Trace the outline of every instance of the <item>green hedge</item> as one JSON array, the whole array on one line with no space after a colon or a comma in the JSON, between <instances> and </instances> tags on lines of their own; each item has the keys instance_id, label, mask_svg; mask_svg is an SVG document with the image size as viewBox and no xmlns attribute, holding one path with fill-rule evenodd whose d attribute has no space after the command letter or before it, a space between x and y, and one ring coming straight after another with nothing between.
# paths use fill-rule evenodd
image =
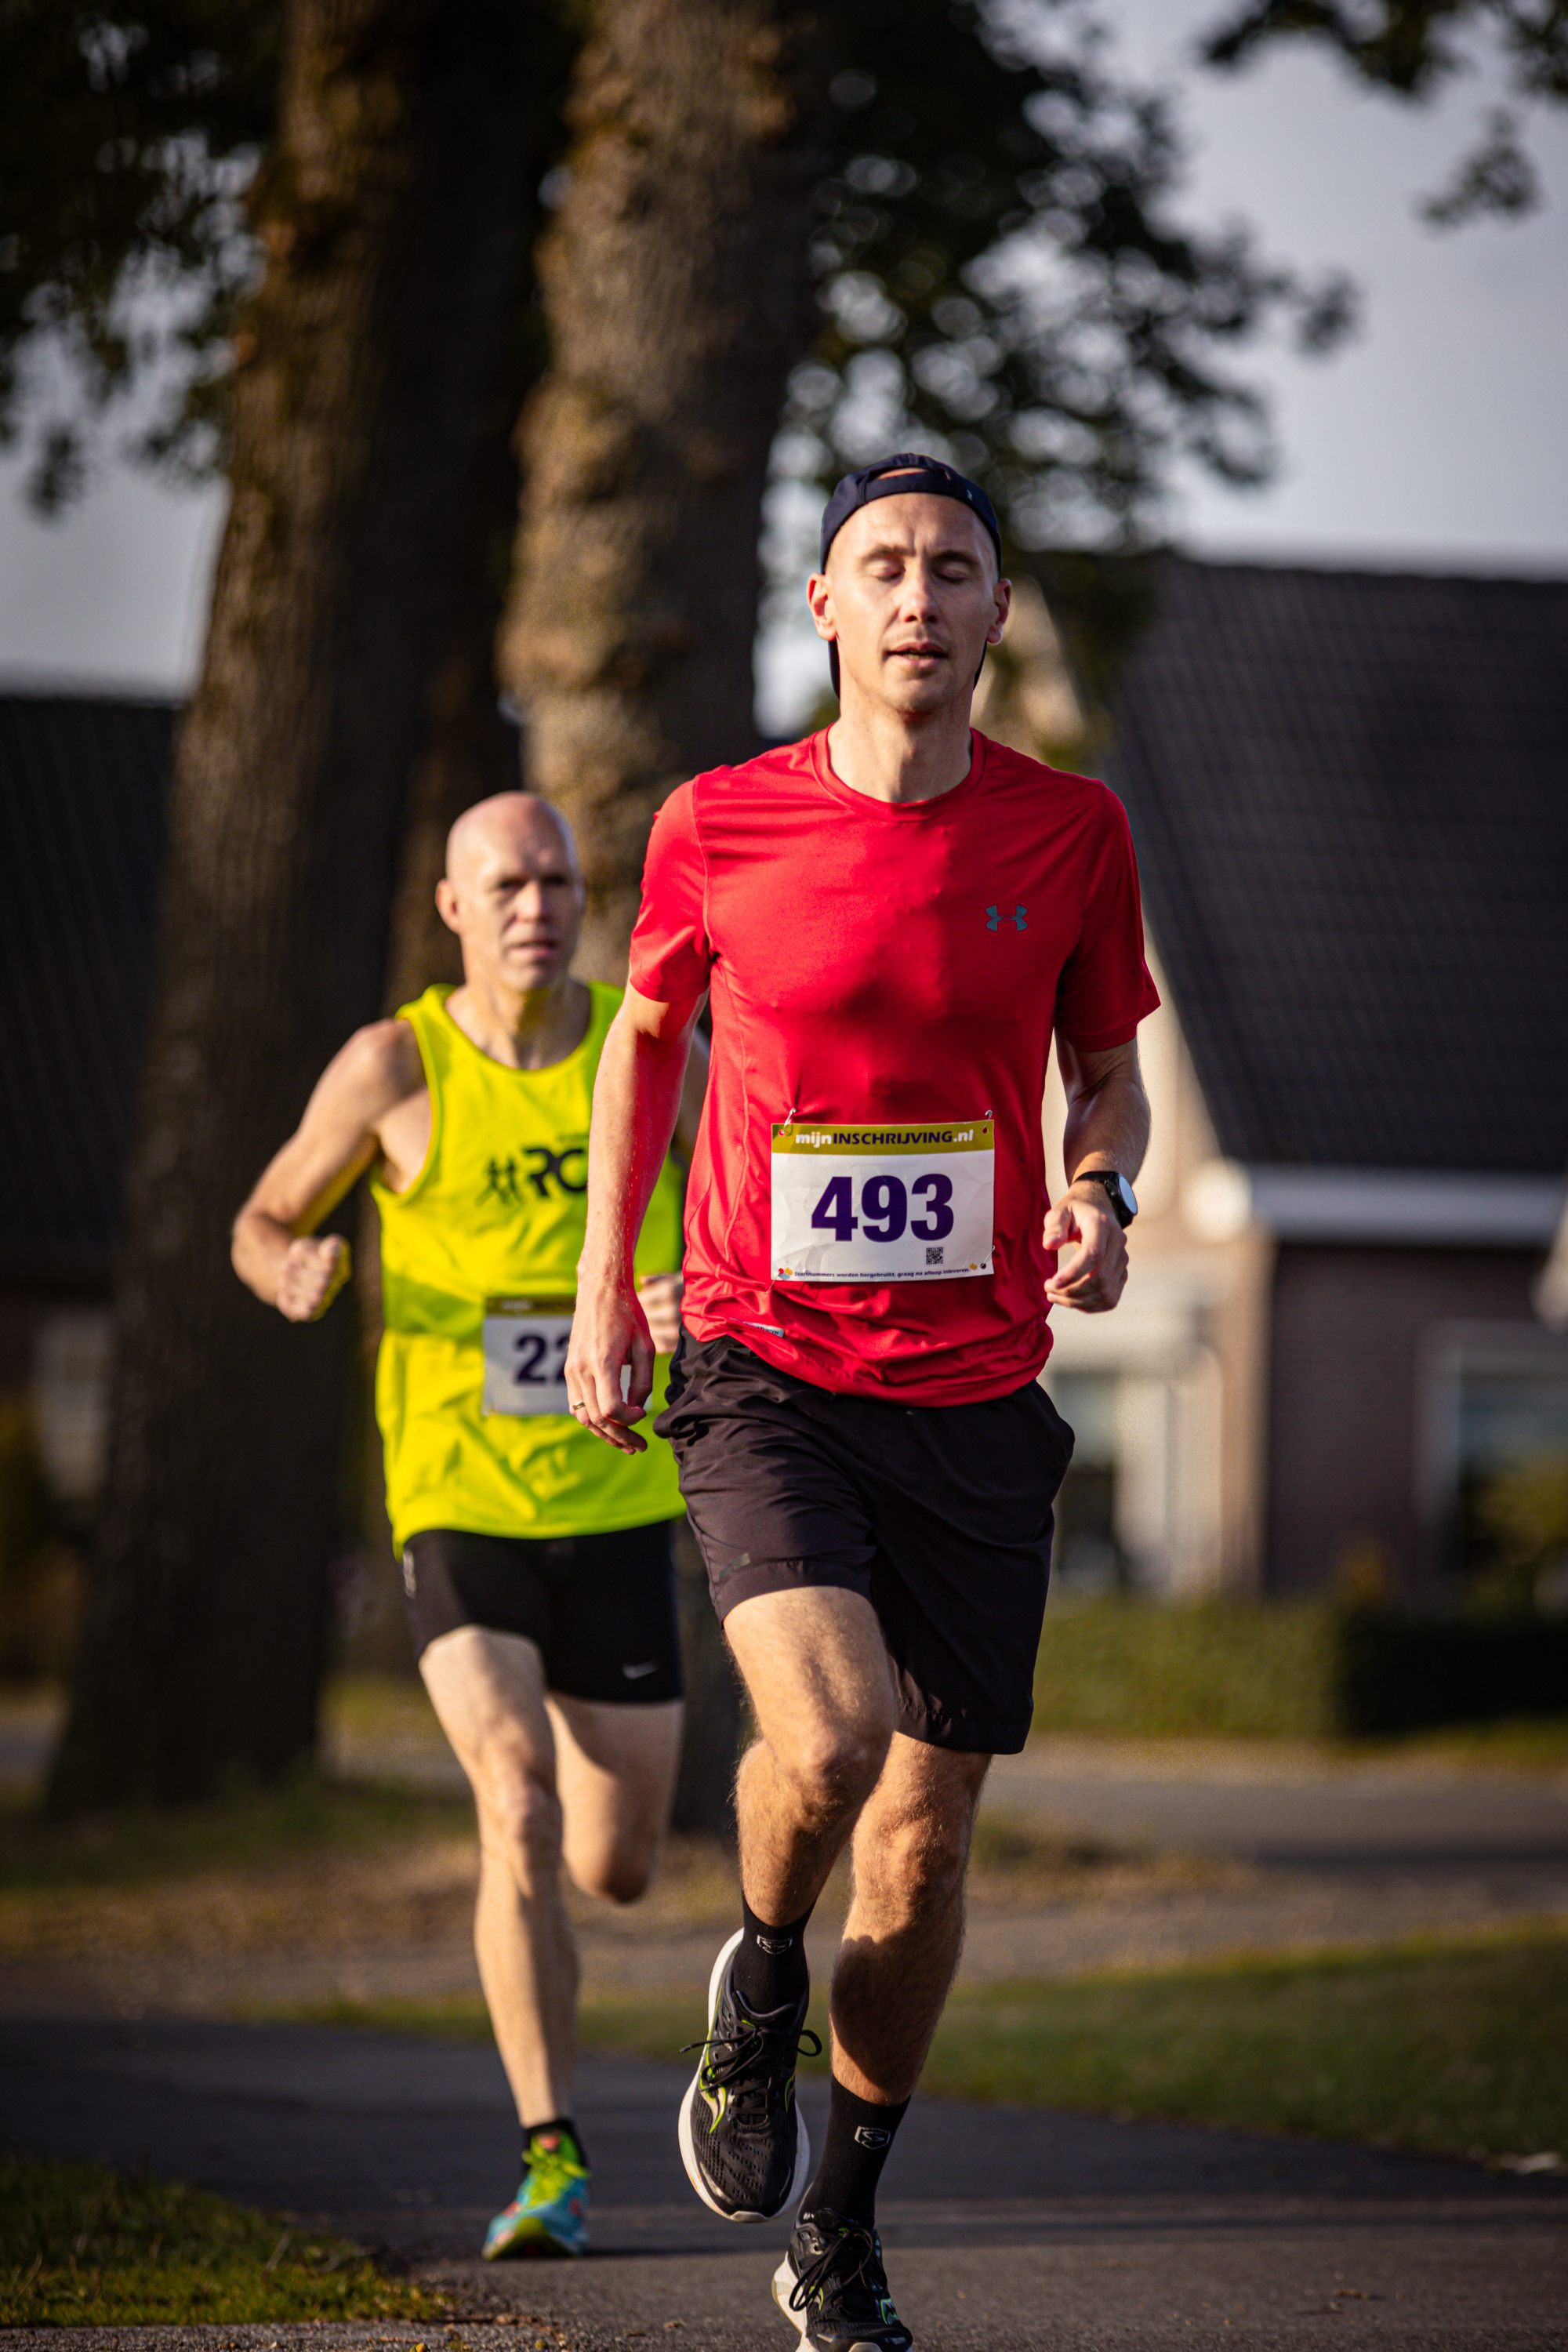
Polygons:
<instances>
[{"instance_id":1,"label":"green hedge","mask_svg":"<svg viewBox=\"0 0 1568 2352\"><path fill-rule=\"evenodd\" d=\"M1036 1677L1036 1731L1307 1738L1394 1732L1460 1724L1568 1714L1568 1622L1465 1616L1446 1619L1343 1607L1330 1601L1226 1601L1182 1605L1115 1600L1048 1607Z\"/></svg>"},{"instance_id":2,"label":"green hedge","mask_svg":"<svg viewBox=\"0 0 1568 2352\"><path fill-rule=\"evenodd\" d=\"M1036 1730L1163 1736L1326 1737L1338 1727L1336 1696L1337 1616L1329 1604L1220 1602L1178 1606L1116 1600L1048 1606L1036 1676Z\"/></svg>"},{"instance_id":3,"label":"green hedge","mask_svg":"<svg viewBox=\"0 0 1568 2352\"><path fill-rule=\"evenodd\" d=\"M1568 1622L1526 1615L1426 1618L1364 1609L1345 1612L1337 1630L1337 1706L1340 1726L1349 1733L1386 1733L1439 1726L1568 1715Z\"/></svg>"}]
</instances>

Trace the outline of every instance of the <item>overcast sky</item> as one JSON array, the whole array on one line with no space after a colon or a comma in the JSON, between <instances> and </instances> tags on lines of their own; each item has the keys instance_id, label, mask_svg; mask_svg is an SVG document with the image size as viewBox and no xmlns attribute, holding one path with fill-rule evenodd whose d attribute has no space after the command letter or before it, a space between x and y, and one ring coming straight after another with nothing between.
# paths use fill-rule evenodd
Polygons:
<instances>
[{"instance_id":1,"label":"overcast sky","mask_svg":"<svg viewBox=\"0 0 1568 2352\"><path fill-rule=\"evenodd\" d=\"M1563 453L1568 373L1568 113L1536 126L1533 148L1547 184L1547 208L1526 224L1434 234L1415 219L1415 197L1436 185L1477 126L1488 92L1475 81L1427 113L1358 92L1331 62L1288 55L1238 79L1194 75L1185 59L1194 27L1213 20L1216 0L1107 0L1131 60L1145 77L1179 76L1194 166L1181 210L1194 221L1245 216L1275 255L1304 266L1345 265L1362 283L1366 318L1360 340L1334 360L1312 364L1275 348L1254 352L1247 364L1271 391L1284 464L1271 489L1244 497L1196 479L1179 482L1171 517L1177 535L1197 551L1465 569L1568 571L1568 467ZM190 683L199 655L209 573L223 508L218 494L172 494L121 468L110 472L64 524L42 526L26 515L12 467L0 467L0 671L176 690ZM785 659L773 667L775 700L798 666Z\"/></svg>"}]
</instances>

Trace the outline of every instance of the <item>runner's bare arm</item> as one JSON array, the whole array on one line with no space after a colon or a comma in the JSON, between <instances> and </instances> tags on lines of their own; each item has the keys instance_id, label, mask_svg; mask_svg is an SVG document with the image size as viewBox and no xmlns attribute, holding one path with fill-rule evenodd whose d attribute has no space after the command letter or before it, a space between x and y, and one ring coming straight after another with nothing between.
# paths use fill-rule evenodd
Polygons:
<instances>
[{"instance_id":1,"label":"runner's bare arm","mask_svg":"<svg viewBox=\"0 0 1568 2352\"><path fill-rule=\"evenodd\" d=\"M672 1356L680 1337L680 1306L684 1286L683 1276L677 1270L647 1276L639 1282L638 1292L657 1354ZM673 1143L674 1155L690 1169L708 1078L709 1054L706 1040L700 1030L694 1030L683 1080Z\"/></svg>"},{"instance_id":2,"label":"runner's bare arm","mask_svg":"<svg viewBox=\"0 0 1568 2352\"><path fill-rule=\"evenodd\" d=\"M388 1019L357 1032L334 1058L312 1092L299 1129L269 1163L234 1223L231 1255L236 1271L257 1296L293 1321L311 1321L324 1313L349 1276L349 1244L340 1236L310 1238L377 1155L380 1124L393 1108L425 1085L417 1045L406 1023Z\"/></svg>"},{"instance_id":3,"label":"runner's bare arm","mask_svg":"<svg viewBox=\"0 0 1568 2352\"><path fill-rule=\"evenodd\" d=\"M1045 1285L1050 1302L1087 1312L1106 1312L1119 1302L1127 1278L1127 1242L1100 1186L1076 1181L1086 1168L1116 1170L1131 1181L1141 1168L1150 1135L1150 1112L1140 1073L1136 1040L1100 1052L1079 1048L1058 1035L1056 1046L1068 1107L1062 1147L1068 1187L1047 1215L1044 1230L1046 1246L1061 1250L1055 1275Z\"/></svg>"},{"instance_id":4,"label":"runner's bare arm","mask_svg":"<svg viewBox=\"0 0 1568 2352\"><path fill-rule=\"evenodd\" d=\"M635 1241L682 1110L684 1079L700 996L685 1004L657 1003L628 987L605 1041L597 1074L590 1128L586 1239L579 1267L577 1303L566 1370L567 1392L581 1423L622 1452L641 1452L647 1442L629 1424L642 1418L652 1382L655 1350L632 1274ZM629 1394L622 1400L622 1367L630 1366Z\"/></svg>"}]
</instances>

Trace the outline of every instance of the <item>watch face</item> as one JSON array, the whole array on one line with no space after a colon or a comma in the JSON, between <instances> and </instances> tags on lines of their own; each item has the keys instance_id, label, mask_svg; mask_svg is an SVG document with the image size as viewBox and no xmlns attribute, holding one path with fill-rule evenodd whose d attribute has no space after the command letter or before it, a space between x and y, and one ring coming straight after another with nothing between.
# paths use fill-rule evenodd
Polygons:
<instances>
[{"instance_id":1,"label":"watch face","mask_svg":"<svg viewBox=\"0 0 1568 2352\"><path fill-rule=\"evenodd\" d=\"M1125 1229L1138 1213L1138 1205L1130 1182L1119 1172L1103 1171L1099 1178L1121 1225Z\"/></svg>"}]
</instances>

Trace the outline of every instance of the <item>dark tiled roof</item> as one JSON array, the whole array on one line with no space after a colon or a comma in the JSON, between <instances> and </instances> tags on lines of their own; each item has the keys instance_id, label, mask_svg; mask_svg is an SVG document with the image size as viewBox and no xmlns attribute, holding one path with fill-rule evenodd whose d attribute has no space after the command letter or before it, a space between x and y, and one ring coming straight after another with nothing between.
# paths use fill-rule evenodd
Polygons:
<instances>
[{"instance_id":1,"label":"dark tiled roof","mask_svg":"<svg viewBox=\"0 0 1568 2352\"><path fill-rule=\"evenodd\" d=\"M114 1241L151 981L167 771L176 709L168 703L56 694L0 694L0 869L6 877L4 924L0 924L0 1264L8 1275L103 1272Z\"/></svg>"},{"instance_id":2,"label":"dark tiled roof","mask_svg":"<svg viewBox=\"0 0 1568 2352\"><path fill-rule=\"evenodd\" d=\"M1128 806L1140 854L1150 924L1225 1153L1244 1161L1432 1170L1500 1167L1558 1174L1568 1162L1568 582L1383 575L1172 560L1163 567L1155 618L1126 662L1114 699L1115 751L1108 773Z\"/></svg>"}]
</instances>

